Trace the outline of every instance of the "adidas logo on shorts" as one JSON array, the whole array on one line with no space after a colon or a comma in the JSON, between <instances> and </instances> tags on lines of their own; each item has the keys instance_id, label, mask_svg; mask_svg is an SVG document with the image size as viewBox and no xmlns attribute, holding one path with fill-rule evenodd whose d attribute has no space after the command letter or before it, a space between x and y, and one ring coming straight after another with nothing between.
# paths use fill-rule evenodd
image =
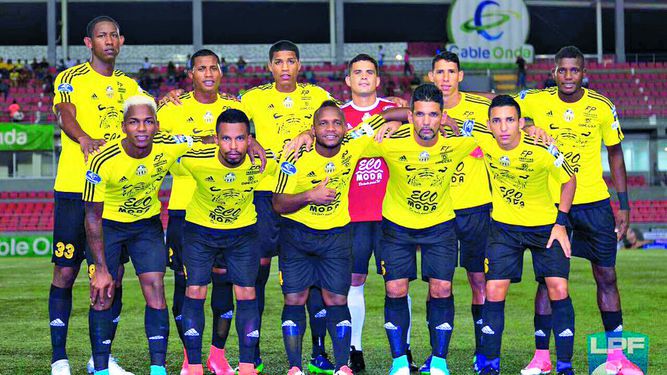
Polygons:
<instances>
[{"instance_id":1,"label":"adidas logo on shorts","mask_svg":"<svg viewBox=\"0 0 667 375\"><path fill-rule=\"evenodd\" d=\"M489 335L493 335L496 333L487 325L483 327L481 331L482 331L482 333Z\"/></svg>"},{"instance_id":2,"label":"adidas logo on shorts","mask_svg":"<svg viewBox=\"0 0 667 375\"><path fill-rule=\"evenodd\" d=\"M184 333L184 336L195 337L197 337L201 335L193 328L192 328L190 329Z\"/></svg>"},{"instance_id":3,"label":"adidas logo on shorts","mask_svg":"<svg viewBox=\"0 0 667 375\"><path fill-rule=\"evenodd\" d=\"M562 337L572 337L574 336L573 333L570 329L567 329L563 331L557 336Z\"/></svg>"},{"instance_id":4,"label":"adidas logo on shorts","mask_svg":"<svg viewBox=\"0 0 667 375\"><path fill-rule=\"evenodd\" d=\"M451 325L448 323L446 322L436 327L436 330L445 331L451 331L452 329Z\"/></svg>"},{"instance_id":5,"label":"adidas logo on shorts","mask_svg":"<svg viewBox=\"0 0 667 375\"><path fill-rule=\"evenodd\" d=\"M55 327L64 327L65 325L65 324L61 319L57 318L50 322L50 326Z\"/></svg>"},{"instance_id":6,"label":"adidas logo on shorts","mask_svg":"<svg viewBox=\"0 0 667 375\"><path fill-rule=\"evenodd\" d=\"M390 322L386 322L384 325L384 328L388 330L396 330L398 329L394 324Z\"/></svg>"},{"instance_id":7,"label":"adidas logo on shorts","mask_svg":"<svg viewBox=\"0 0 667 375\"><path fill-rule=\"evenodd\" d=\"M253 331L247 334L246 336L250 338L259 338L259 331L257 330L253 330Z\"/></svg>"}]
</instances>

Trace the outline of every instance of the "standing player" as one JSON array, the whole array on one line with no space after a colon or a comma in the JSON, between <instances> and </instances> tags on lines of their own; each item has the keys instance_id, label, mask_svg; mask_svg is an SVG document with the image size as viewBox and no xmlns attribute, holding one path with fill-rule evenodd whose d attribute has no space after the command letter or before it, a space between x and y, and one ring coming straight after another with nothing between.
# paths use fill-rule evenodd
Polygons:
<instances>
[{"instance_id":1,"label":"standing player","mask_svg":"<svg viewBox=\"0 0 667 375\"><path fill-rule=\"evenodd\" d=\"M536 279L546 283L551 305L556 314L555 329L560 333L556 339L558 355L558 375L574 375L571 362L574 342L574 311L568 290L570 246L567 230L567 215L575 193L576 183L574 171L556 147L540 145L522 135L524 123L519 106L510 96L502 95L493 99L489 108L489 119L488 126L493 136L473 134L485 155L485 163L491 177L493 199L492 228L485 262L487 299L484 306L483 317L484 324L479 374L500 374L500 353L504 322L505 299L511 282L520 282L523 265L523 254L527 247L531 249ZM561 203L558 209L552 205L549 184L551 178L561 186L552 186L560 191Z\"/></svg>"},{"instance_id":2,"label":"standing player","mask_svg":"<svg viewBox=\"0 0 667 375\"><path fill-rule=\"evenodd\" d=\"M615 107L609 99L594 91L581 87L586 72L584 55L575 46L561 48L555 57L554 77L557 87L540 90L523 91L518 95L517 100L525 117L529 117L555 138L567 161L577 173L578 187L569 216L573 228L572 255L590 260L597 287L597 299L605 331L610 338L622 337L623 323L620 296L618 291L615 267L616 259L616 243L626 232L629 222L629 207L626 180L626 172L621 144L623 137ZM547 288L541 283L536 296L535 331L536 353L530 364L522 371L522 375L533 375L550 371L551 363L548 348L553 316L548 302ZM607 148L611 173L620 204L620 209L614 218L609 201L608 189L603 179L600 148L602 142ZM624 374L636 374L642 372L625 357L621 349L610 350L605 368L608 374L617 374L622 370Z\"/></svg>"},{"instance_id":3,"label":"standing player","mask_svg":"<svg viewBox=\"0 0 667 375\"><path fill-rule=\"evenodd\" d=\"M117 271L123 246L127 249L139 279L146 302L145 322L151 362L150 375L166 375L165 362L169 329L169 320L165 298L163 281L167 257L162 226L159 216L161 205L157 195L163 180L172 163L192 146L192 137L156 135L160 125L156 119L156 106L151 97L133 96L125 101L123 111L124 117L122 129L126 137L109 145L89 161L83 196L86 211L85 224L90 253L88 257L91 289L91 305L89 319L89 329L95 369L95 374L110 374L107 367L111 339L111 307L115 292L114 281L117 277Z\"/></svg>"},{"instance_id":4,"label":"standing player","mask_svg":"<svg viewBox=\"0 0 667 375\"><path fill-rule=\"evenodd\" d=\"M361 158L355 169L349 191L349 206L353 236L352 251L354 260L350 290L348 296L348 304L352 318L350 366L355 373L365 369L361 338L365 317L364 287L368 272L368 263L374 251L379 273L379 240L381 235L382 205L389 176L387 166L382 158ZM380 84L377 61L367 54L359 54L348 63L348 74L345 80L351 91L352 100L341 107L344 113L348 130L353 129L372 116L397 105L390 101L379 97L376 91ZM409 345L410 336L408 332L408 361L413 363Z\"/></svg>"},{"instance_id":5,"label":"standing player","mask_svg":"<svg viewBox=\"0 0 667 375\"><path fill-rule=\"evenodd\" d=\"M237 301L236 327L239 339L239 375L256 374L253 362L259 335L259 316L255 290L255 283L259 266L259 254L255 251L259 238L256 222L256 214L252 200L254 187L267 175L273 174L276 163L272 161L264 174L245 156L252 141L249 120L244 113L236 109L229 109L222 112L217 119L216 146L199 151L190 151L181 158L180 165L194 177L196 189L186 211L184 231L184 249L183 254L184 268L187 272L187 287L182 314L183 329L185 333L184 343L188 354L189 364L188 375L203 375L201 360L202 338L205 318L203 309L212 268L217 257L222 257L227 267Z\"/></svg>"},{"instance_id":6,"label":"standing player","mask_svg":"<svg viewBox=\"0 0 667 375\"><path fill-rule=\"evenodd\" d=\"M61 72L55 79L54 109L60 126L66 136L62 137L62 149L55 183L54 242L52 261L55 265L49 297L49 313L52 349L52 375L70 375L70 368L66 353L66 342L72 303L72 287L80 269L81 262L86 256L86 235L84 225L84 208L82 193L84 188L85 164L89 156L107 142L121 137L122 108L125 98L142 92L136 82L113 67L124 41L116 21L106 16L99 16L90 21L86 29L85 45L91 52L91 60ZM116 298L111 309L113 323L111 341L115 334L122 307L122 277L124 270L122 264L118 264L116 283ZM111 375L128 375L110 356L108 365Z\"/></svg>"},{"instance_id":7,"label":"standing player","mask_svg":"<svg viewBox=\"0 0 667 375\"><path fill-rule=\"evenodd\" d=\"M288 375L302 375L301 350L302 339L305 328L305 304L312 286L321 286L323 299L327 309L326 324L333 342L336 375L349 375L353 372L348 366L351 330L350 315L347 305L347 296L350 286L352 262L351 258L352 234L348 224L350 220L347 195L354 167L364 151L373 140L370 136L375 131L367 125L360 130L354 130L347 135L344 114L334 101L325 101L315 113L312 127L315 137L315 147L308 152L303 147L297 151L303 155L296 161L295 151L286 156L281 164L273 200L273 208L284 217L281 236L283 241L280 253L280 279L285 301L282 318L283 337L290 367Z\"/></svg>"},{"instance_id":8,"label":"standing player","mask_svg":"<svg viewBox=\"0 0 667 375\"><path fill-rule=\"evenodd\" d=\"M225 109L242 107L239 102L219 95L219 89L222 77L218 56L210 50L202 49L192 55L188 75L193 83L193 90L180 96L181 106L166 102L157 109L162 131L193 136L215 135L215 120ZM185 220L185 211L196 185L193 177L181 168L179 163L175 163L170 171L173 177L173 183L169 203L169 221L167 229L167 246L169 250L169 264L174 273L175 283L172 310L179 336L184 343L181 312L185 295L185 278L182 259L183 227ZM233 304L232 285L228 281L221 264L217 264L211 275L213 285L211 301L213 316L212 342L207 363L208 368L214 373L220 375L232 375L233 371L226 358L224 347L232 318ZM182 368L187 369L188 359L186 354Z\"/></svg>"}]
</instances>

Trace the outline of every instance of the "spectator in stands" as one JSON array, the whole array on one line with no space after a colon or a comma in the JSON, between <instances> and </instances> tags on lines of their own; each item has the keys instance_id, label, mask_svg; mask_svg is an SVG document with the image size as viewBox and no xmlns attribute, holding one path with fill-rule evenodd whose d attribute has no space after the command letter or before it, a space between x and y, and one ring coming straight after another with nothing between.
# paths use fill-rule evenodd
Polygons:
<instances>
[{"instance_id":1,"label":"spectator in stands","mask_svg":"<svg viewBox=\"0 0 667 375\"><path fill-rule=\"evenodd\" d=\"M589 87L589 78L588 76L584 76L584 78L582 80L582 87L587 88Z\"/></svg>"},{"instance_id":2,"label":"spectator in stands","mask_svg":"<svg viewBox=\"0 0 667 375\"><path fill-rule=\"evenodd\" d=\"M552 76L553 75L548 75L548 76L544 82L544 88L555 87L556 85L556 83Z\"/></svg>"},{"instance_id":3,"label":"spectator in stands","mask_svg":"<svg viewBox=\"0 0 667 375\"><path fill-rule=\"evenodd\" d=\"M405 48L403 58L404 66L403 73L404 71L404 76L408 76L413 74L413 68L411 64L410 65L409 55L409 51Z\"/></svg>"},{"instance_id":4,"label":"spectator in stands","mask_svg":"<svg viewBox=\"0 0 667 375\"><path fill-rule=\"evenodd\" d=\"M18 85L18 81L20 74L17 70L11 70L9 74L10 82L11 87L17 87Z\"/></svg>"},{"instance_id":5,"label":"spectator in stands","mask_svg":"<svg viewBox=\"0 0 667 375\"><path fill-rule=\"evenodd\" d=\"M68 55L66 63L66 67L68 68L72 67L76 65L76 61L70 57Z\"/></svg>"},{"instance_id":6,"label":"spectator in stands","mask_svg":"<svg viewBox=\"0 0 667 375\"><path fill-rule=\"evenodd\" d=\"M237 65L239 73L244 73L245 67L247 64L242 55L238 58Z\"/></svg>"},{"instance_id":7,"label":"spectator in stands","mask_svg":"<svg viewBox=\"0 0 667 375\"><path fill-rule=\"evenodd\" d=\"M4 96L4 102L5 100L6 102L9 91L9 86L5 81L0 79L0 94L3 94ZM1 73L0 75L1 77Z\"/></svg>"},{"instance_id":8,"label":"spectator in stands","mask_svg":"<svg viewBox=\"0 0 667 375\"><path fill-rule=\"evenodd\" d=\"M67 68L63 59L60 59L57 68L58 71L62 71L66 69Z\"/></svg>"},{"instance_id":9,"label":"spectator in stands","mask_svg":"<svg viewBox=\"0 0 667 375\"><path fill-rule=\"evenodd\" d=\"M385 97L391 97L395 96L396 84L394 80L389 80L385 86Z\"/></svg>"},{"instance_id":10,"label":"spectator in stands","mask_svg":"<svg viewBox=\"0 0 667 375\"><path fill-rule=\"evenodd\" d=\"M526 62L523 58L522 56L518 56L515 63L517 66L517 83L516 85L518 89L525 89L526 87Z\"/></svg>"},{"instance_id":11,"label":"spectator in stands","mask_svg":"<svg viewBox=\"0 0 667 375\"><path fill-rule=\"evenodd\" d=\"M44 70L47 70L49 68L49 64L45 57L43 57L40 63L40 68Z\"/></svg>"},{"instance_id":12,"label":"spectator in stands","mask_svg":"<svg viewBox=\"0 0 667 375\"><path fill-rule=\"evenodd\" d=\"M628 228L624 242L624 248L629 249L639 249L644 247L644 246L653 242L649 240L645 240L642 232L636 228Z\"/></svg>"},{"instance_id":13,"label":"spectator in stands","mask_svg":"<svg viewBox=\"0 0 667 375\"><path fill-rule=\"evenodd\" d=\"M148 71L152 68L152 64L149 62L149 58L147 57L145 57L144 60L142 67L143 70Z\"/></svg>"},{"instance_id":14,"label":"spectator in stands","mask_svg":"<svg viewBox=\"0 0 667 375\"><path fill-rule=\"evenodd\" d=\"M12 120L12 122L19 122L23 120L24 116L23 112L21 112L21 108L20 106L14 98L13 102L8 108L9 115Z\"/></svg>"},{"instance_id":15,"label":"spectator in stands","mask_svg":"<svg viewBox=\"0 0 667 375\"><path fill-rule=\"evenodd\" d=\"M227 74L228 70L228 67L225 59L222 55L220 58L220 62L221 70L223 74Z\"/></svg>"},{"instance_id":16,"label":"spectator in stands","mask_svg":"<svg viewBox=\"0 0 667 375\"><path fill-rule=\"evenodd\" d=\"M311 66L306 66L304 72L304 77L308 83L316 84L317 82L317 80Z\"/></svg>"},{"instance_id":17,"label":"spectator in stands","mask_svg":"<svg viewBox=\"0 0 667 375\"><path fill-rule=\"evenodd\" d=\"M383 45L379 45L378 48L378 56L377 63L378 61L378 66L380 69L381 70L383 66L384 62L384 58L385 54L384 50Z\"/></svg>"},{"instance_id":18,"label":"spectator in stands","mask_svg":"<svg viewBox=\"0 0 667 375\"><path fill-rule=\"evenodd\" d=\"M30 65L31 69L33 72L37 72L40 68L40 64L38 62L36 58L33 58L33 60L31 64Z\"/></svg>"},{"instance_id":19,"label":"spectator in stands","mask_svg":"<svg viewBox=\"0 0 667 375\"><path fill-rule=\"evenodd\" d=\"M188 71L192 69L191 62L191 54L188 54L186 58L186 68Z\"/></svg>"}]
</instances>

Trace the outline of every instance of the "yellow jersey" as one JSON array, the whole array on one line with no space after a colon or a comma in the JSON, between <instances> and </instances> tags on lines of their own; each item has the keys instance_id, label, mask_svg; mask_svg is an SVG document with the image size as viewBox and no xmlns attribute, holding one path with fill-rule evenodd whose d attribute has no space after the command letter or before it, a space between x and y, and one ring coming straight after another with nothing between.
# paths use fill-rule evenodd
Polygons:
<instances>
[{"instance_id":1,"label":"yellow jersey","mask_svg":"<svg viewBox=\"0 0 667 375\"><path fill-rule=\"evenodd\" d=\"M493 208L492 213L493 220L501 223L525 227L534 227L554 224L556 220L557 210L550 193L549 177L558 182L558 189L556 193L560 194L562 184L569 181L574 172L562 154L555 145L547 147L540 144L535 144L534 139L525 135L521 131L521 140L518 146L512 150L502 150L491 133L481 131L472 133L484 153L484 159L490 176Z\"/></svg>"},{"instance_id":2,"label":"yellow jersey","mask_svg":"<svg viewBox=\"0 0 667 375\"><path fill-rule=\"evenodd\" d=\"M112 75L108 77L100 74L93 70L90 64L87 62L62 71L55 79L54 88L53 111L58 103L72 103L76 108L76 119L83 131L94 139L104 139L109 142L123 137L121 128L123 117L123 104L126 99L137 94L144 93L135 81L118 70L114 70ZM61 139L62 149L59 159L54 189L58 192L82 193L84 188L84 179L86 168L83 154L78 143L62 133Z\"/></svg>"},{"instance_id":3,"label":"yellow jersey","mask_svg":"<svg viewBox=\"0 0 667 375\"><path fill-rule=\"evenodd\" d=\"M279 92L276 88L274 82L250 89L242 95L241 100L244 110L254 124L256 138L262 146L280 152L286 143L302 132L311 128L313 124L313 116L315 111L324 101L333 99L329 93L318 86L307 83L298 83L295 91L288 93ZM270 191L275 185L275 178L266 178L256 189L263 191Z\"/></svg>"},{"instance_id":4,"label":"yellow jersey","mask_svg":"<svg viewBox=\"0 0 667 375\"><path fill-rule=\"evenodd\" d=\"M451 194L454 206L454 210L458 210L475 207L491 203L491 193L489 187L489 181L484 162L482 152L477 148L467 156L456 166L451 179ZM490 103L488 99L477 95L461 92L461 100L455 107L445 110L448 116L455 120L461 128L464 124L469 126L480 125L485 128L488 120L488 110Z\"/></svg>"},{"instance_id":5,"label":"yellow jersey","mask_svg":"<svg viewBox=\"0 0 667 375\"><path fill-rule=\"evenodd\" d=\"M252 164L248 157L238 167L230 168L223 165L218 158L219 150L218 146L214 146L200 150L191 150L181 157L179 163L193 178L196 188L187 207L185 219L190 222L206 227L216 229L233 229L245 227L256 223L257 216L253 202L253 192L260 181L265 177L274 173L277 165L275 160L267 160L267 165L263 173L260 173L260 166ZM267 149L267 159L275 159L274 153Z\"/></svg>"},{"instance_id":6,"label":"yellow jersey","mask_svg":"<svg viewBox=\"0 0 667 375\"><path fill-rule=\"evenodd\" d=\"M361 157L369 156L367 150L371 144L375 144L373 137L375 131L379 129L383 122L376 121L375 124L363 124L356 129L349 131L344 137L339 152L334 156L329 158L319 155L314 147L308 152L303 145L299 151L299 158L295 161L295 153L292 152L280 161L276 184L274 192L278 194L298 194L314 188L328 177L327 187L336 190L336 195L334 201L325 205L310 204L292 213L282 216L300 223L317 230L325 230L344 226L350 222L348 191L356 164Z\"/></svg>"},{"instance_id":7,"label":"yellow jersey","mask_svg":"<svg viewBox=\"0 0 667 375\"><path fill-rule=\"evenodd\" d=\"M536 125L546 130L556 141L557 147L564 153L565 158L577 175L577 187L573 204L583 204L602 200L609 197L608 187L604 181L601 156L601 145L612 146L621 142L624 137L620 125L615 107L611 101L602 95L592 90L584 89L584 95L580 100L574 103L563 102L558 96L558 91L557 87L540 90L526 90L516 95L516 99L521 108L522 116L532 118ZM552 181L552 190L555 192L558 185L557 181ZM554 201L558 202L560 195L553 195Z\"/></svg>"},{"instance_id":8,"label":"yellow jersey","mask_svg":"<svg viewBox=\"0 0 667 375\"><path fill-rule=\"evenodd\" d=\"M208 104L201 103L196 100L192 91L179 96L182 105L176 105L171 102L160 106L157 113L161 131L192 136L207 136L216 134L216 121L221 112L231 108L242 109L239 101L218 95L218 99L214 103ZM173 180L168 206L169 210L185 210L196 187L196 182L188 173L181 168L179 163L174 163L170 170Z\"/></svg>"},{"instance_id":9,"label":"yellow jersey","mask_svg":"<svg viewBox=\"0 0 667 375\"><path fill-rule=\"evenodd\" d=\"M82 199L87 202L104 202L103 218L119 222L133 222L158 215L161 209L161 204L158 198L158 193L163 180L169 169L175 161L189 150L192 145L192 138L178 135L174 136L158 133L154 138L151 153L142 159L131 158L125 151L120 140L112 143L106 147L99 153L89 160L88 169L85 175L85 185Z\"/></svg>"},{"instance_id":10,"label":"yellow jersey","mask_svg":"<svg viewBox=\"0 0 667 375\"><path fill-rule=\"evenodd\" d=\"M451 135L446 138L439 135L435 145L428 147L419 145L415 139L414 124L404 124L391 137L376 145L378 156L382 156L388 165L390 178L388 182L386 195L382 207L383 217L401 226L413 229L424 229L455 218L454 207L450 187L456 168L477 146L473 138ZM377 115L369 122L377 121Z\"/></svg>"}]
</instances>

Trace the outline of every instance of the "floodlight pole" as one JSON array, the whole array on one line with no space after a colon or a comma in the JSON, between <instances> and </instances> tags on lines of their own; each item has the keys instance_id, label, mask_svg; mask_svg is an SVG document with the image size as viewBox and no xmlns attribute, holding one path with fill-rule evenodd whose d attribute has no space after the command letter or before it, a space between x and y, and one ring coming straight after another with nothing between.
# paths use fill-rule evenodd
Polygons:
<instances>
[{"instance_id":1,"label":"floodlight pole","mask_svg":"<svg viewBox=\"0 0 667 375\"><path fill-rule=\"evenodd\" d=\"M201 49L203 45L203 32L202 9L202 0L192 0L192 16L193 32L192 36L193 46L193 50L197 51Z\"/></svg>"},{"instance_id":2,"label":"floodlight pole","mask_svg":"<svg viewBox=\"0 0 667 375\"><path fill-rule=\"evenodd\" d=\"M50 66L55 66L57 62L56 49L57 30L56 9L56 0L48 0L47 3L47 59Z\"/></svg>"},{"instance_id":3,"label":"floodlight pole","mask_svg":"<svg viewBox=\"0 0 667 375\"><path fill-rule=\"evenodd\" d=\"M69 60L68 32L68 0L61 0L61 19L62 23L61 28L61 35L62 41L61 39L62 51L62 56L65 61Z\"/></svg>"},{"instance_id":4,"label":"floodlight pole","mask_svg":"<svg viewBox=\"0 0 667 375\"><path fill-rule=\"evenodd\" d=\"M329 24L330 28L329 32L330 36L330 59L333 64L340 64L344 62L344 0L329 0Z\"/></svg>"},{"instance_id":5,"label":"floodlight pole","mask_svg":"<svg viewBox=\"0 0 667 375\"><path fill-rule=\"evenodd\" d=\"M615 0L615 47L616 61L620 63L626 62L625 47L625 34L624 11L624 0Z\"/></svg>"},{"instance_id":6,"label":"floodlight pole","mask_svg":"<svg viewBox=\"0 0 667 375\"><path fill-rule=\"evenodd\" d=\"M602 23L602 0L596 0L596 21L597 43L597 59L598 63L603 63L603 46Z\"/></svg>"}]
</instances>

